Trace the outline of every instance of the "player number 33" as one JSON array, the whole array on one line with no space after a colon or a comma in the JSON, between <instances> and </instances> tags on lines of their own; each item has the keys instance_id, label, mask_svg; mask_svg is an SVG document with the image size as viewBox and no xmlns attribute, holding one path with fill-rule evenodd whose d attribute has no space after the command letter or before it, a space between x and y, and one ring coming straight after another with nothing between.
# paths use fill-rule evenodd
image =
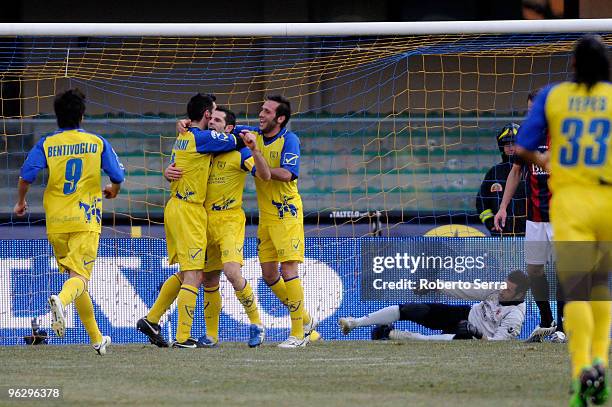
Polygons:
<instances>
[{"instance_id":1,"label":"player number 33","mask_svg":"<svg viewBox=\"0 0 612 407\"><path fill-rule=\"evenodd\" d=\"M593 119L588 124L577 118L568 118L563 121L561 130L563 135L567 138L569 144L561 147L559 161L561 165L568 166L573 166L578 163L580 155L580 139L586 131L590 134L596 144L594 145L589 145L584 148L584 164L587 166L598 166L603 165L606 161L606 157L610 132L610 122L608 119L600 118Z\"/></svg>"}]
</instances>

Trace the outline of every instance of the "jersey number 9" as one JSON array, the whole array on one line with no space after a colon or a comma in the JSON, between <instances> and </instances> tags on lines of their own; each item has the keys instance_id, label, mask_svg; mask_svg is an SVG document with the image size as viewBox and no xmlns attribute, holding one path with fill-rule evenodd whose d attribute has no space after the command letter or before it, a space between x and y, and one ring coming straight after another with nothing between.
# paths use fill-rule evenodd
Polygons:
<instances>
[{"instance_id":1,"label":"jersey number 9","mask_svg":"<svg viewBox=\"0 0 612 407\"><path fill-rule=\"evenodd\" d=\"M72 158L67 161L66 165L65 178L66 182L64 183L63 192L65 195L69 195L75 192L77 187L77 184L81 177L82 173L82 158Z\"/></svg>"}]
</instances>

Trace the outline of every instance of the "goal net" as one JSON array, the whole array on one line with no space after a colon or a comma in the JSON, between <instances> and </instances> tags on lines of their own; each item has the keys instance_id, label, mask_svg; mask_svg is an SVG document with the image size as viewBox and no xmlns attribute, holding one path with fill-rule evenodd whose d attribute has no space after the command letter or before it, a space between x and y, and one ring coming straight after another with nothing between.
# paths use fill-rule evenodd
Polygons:
<instances>
[{"instance_id":1,"label":"goal net","mask_svg":"<svg viewBox=\"0 0 612 407\"><path fill-rule=\"evenodd\" d=\"M163 229L163 208L169 197L169 185L162 174L169 161L177 119L185 117L187 101L197 92L216 94L218 104L235 111L238 124L257 125L258 112L266 95L281 94L290 99L294 114L288 126L300 137L302 153L299 186L304 205L306 237L306 262L299 268L304 280L306 308L320 321L320 331L325 339L338 339L337 317L362 315L386 305L415 299L409 290L367 291L367 257L382 245L387 250L413 250L417 255L446 250L456 257L485 256L487 273L502 275L515 268L523 268L522 240L482 239L487 233L480 222L475 199L488 168L501 161L497 140L498 131L508 122L520 123L526 111L528 93L545 85L570 78L572 45L580 33L509 34L241 36L196 37L192 36L9 36L0 38L1 129L0 160L0 344L18 344L29 331L32 317L49 331L50 315L46 299L58 292L65 277L59 273L46 237L42 198L48 174L41 173L28 194L29 212L23 219L12 215L19 170L28 152L41 136L56 129L52 102L56 93L78 86L87 96L87 109L83 129L105 136L113 145L126 169L126 180L118 199L104 202L102 239L90 287L99 327L117 342L143 342L146 338L135 330L135 324L152 306L162 282L177 269L168 266ZM257 207L254 183L249 179L244 196L244 209L247 215L244 274L254 287L269 339L284 339L289 325L288 313L261 279L256 250ZM248 334L248 320L229 283L222 279L221 340L244 340ZM68 308L68 335L61 343L87 343L87 335L72 308ZM172 336L177 322L174 307L162 320L165 334ZM201 294L194 319L193 334L204 333ZM349 336L356 339L370 337L365 329ZM531 307L527 324L534 325L535 307ZM605 42L612 45L612 34L603 32Z\"/></svg>"}]
</instances>

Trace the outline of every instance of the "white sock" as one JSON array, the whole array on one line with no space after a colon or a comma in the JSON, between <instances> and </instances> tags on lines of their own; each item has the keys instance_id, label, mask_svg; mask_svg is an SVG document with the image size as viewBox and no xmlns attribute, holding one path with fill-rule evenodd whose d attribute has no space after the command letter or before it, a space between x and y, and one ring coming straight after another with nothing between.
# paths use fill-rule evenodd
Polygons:
<instances>
[{"instance_id":1,"label":"white sock","mask_svg":"<svg viewBox=\"0 0 612 407\"><path fill-rule=\"evenodd\" d=\"M414 339L417 340L439 341L449 341L453 340L454 334L445 334L427 335L416 333Z\"/></svg>"},{"instance_id":2,"label":"white sock","mask_svg":"<svg viewBox=\"0 0 612 407\"><path fill-rule=\"evenodd\" d=\"M400 319L400 314L399 305L390 306L357 319L356 318L357 326L380 325L388 325L394 323Z\"/></svg>"}]
</instances>

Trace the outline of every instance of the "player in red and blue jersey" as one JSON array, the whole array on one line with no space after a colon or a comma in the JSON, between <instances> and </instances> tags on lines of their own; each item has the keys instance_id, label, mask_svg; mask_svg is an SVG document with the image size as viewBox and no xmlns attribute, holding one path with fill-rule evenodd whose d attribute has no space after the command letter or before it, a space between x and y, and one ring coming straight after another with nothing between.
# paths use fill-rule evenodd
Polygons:
<instances>
[{"instance_id":1,"label":"player in red and blue jersey","mask_svg":"<svg viewBox=\"0 0 612 407\"><path fill-rule=\"evenodd\" d=\"M528 164L517 157L510 172L500 207L494 218L495 230L501 230L506 222L507 208L524 176L527 183L527 219L525 229L525 258L527 265L527 272L530 278L532 293L535 299L540 315L540 323L530 335L527 341L532 342L540 342L545 337L551 335L554 342L564 342L565 338L563 332L562 319L563 301L557 301L557 323L554 320L549 300L550 284L545 273L545 266L547 262L552 262L553 251L552 242L552 230L549 220L549 206L551 195L548 185L549 173L544 169L534 164ZM538 152L545 153L549 148L551 138L547 135L538 147ZM528 100L528 110L531 110L537 91L529 93Z\"/></svg>"}]
</instances>

